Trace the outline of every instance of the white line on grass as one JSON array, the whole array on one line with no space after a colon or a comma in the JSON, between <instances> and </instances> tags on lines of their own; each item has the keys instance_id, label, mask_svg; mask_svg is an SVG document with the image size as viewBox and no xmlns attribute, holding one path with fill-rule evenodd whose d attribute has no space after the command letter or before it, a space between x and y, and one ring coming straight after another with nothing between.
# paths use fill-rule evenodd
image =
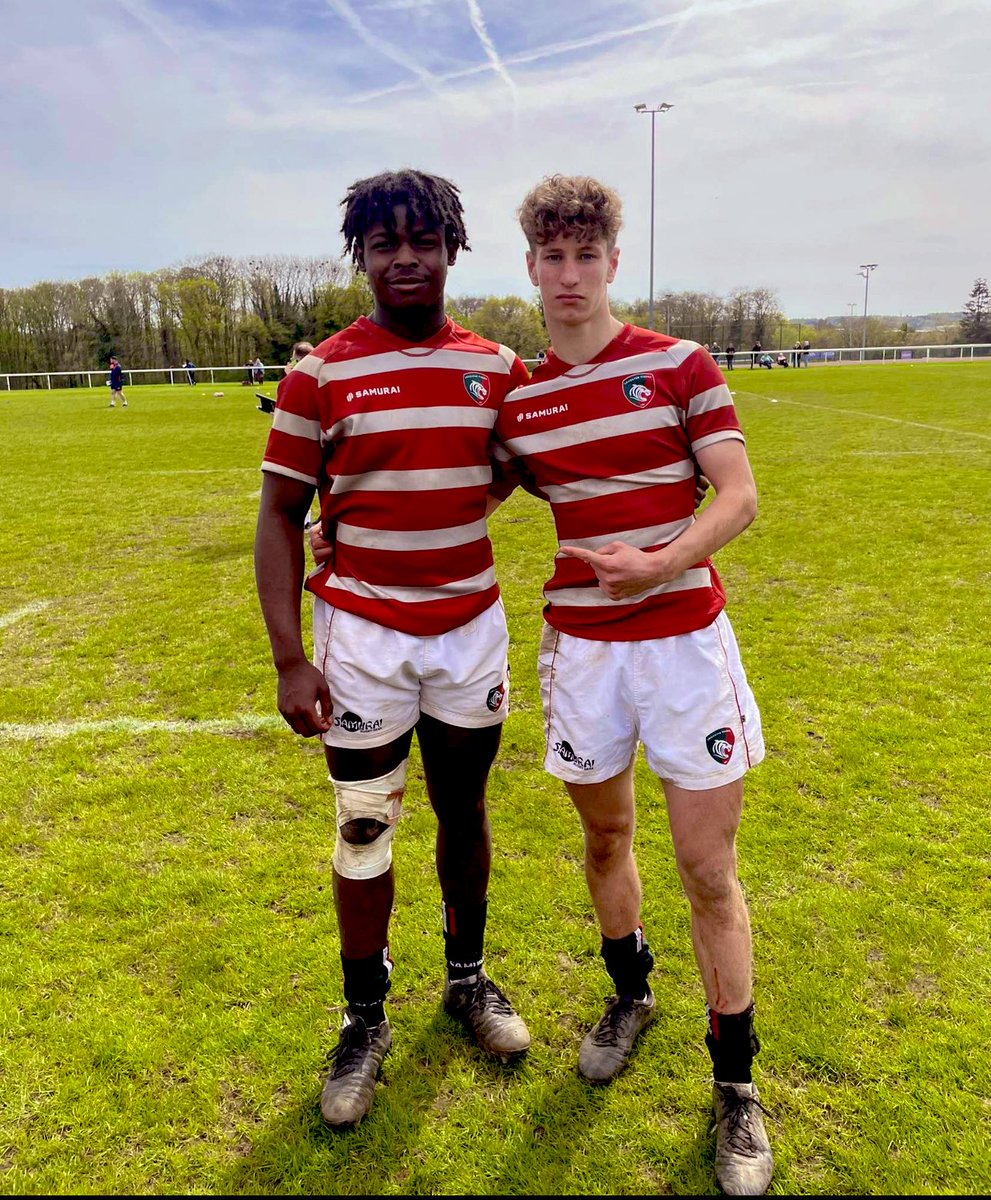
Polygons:
<instances>
[{"instance_id":1,"label":"white line on grass","mask_svg":"<svg viewBox=\"0 0 991 1200\"><path fill-rule=\"evenodd\" d=\"M50 605L51 601L35 601L19 609L0 615L0 629L4 629L23 618L42 611Z\"/></svg>"},{"instance_id":2,"label":"white line on grass","mask_svg":"<svg viewBox=\"0 0 991 1200\"><path fill-rule=\"evenodd\" d=\"M280 717L245 714L231 719L210 719L199 721L140 720L126 717L101 720L38 723L34 724L0 723L0 741L51 740L68 738L80 734L103 733L123 733L140 734L152 732L222 735L233 736L241 733L280 728L284 723Z\"/></svg>"},{"instance_id":3,"label":"white line on grass","mask_svg":"<svg viewBox=\"0 0 991 1200\"><path fill-rule=\"evenodd\" d=\"M174 469L160 469L140 472L144 475L161 475L165 476L182 475L193 475L217 473L248 472L257 472L260 468L256 466L250 467L237 467Z\"/></svg>"},{"instance_id":4,"label":"white line on grass","mask_svg":"<svg viewBox=\"0 0 991 1200\"><path fill-rule=\"evenodd\" d=\"M750 395L776 403L783 403L798 407L817 410L835 414L847 415L886 421L953 435L958 438L976 438L991 441L991 435L978 433L972 430L965 431L893 417L881 414L837 408L788 399L775 398L741 389L737 394Z\"/></svg>"}]
</instances>

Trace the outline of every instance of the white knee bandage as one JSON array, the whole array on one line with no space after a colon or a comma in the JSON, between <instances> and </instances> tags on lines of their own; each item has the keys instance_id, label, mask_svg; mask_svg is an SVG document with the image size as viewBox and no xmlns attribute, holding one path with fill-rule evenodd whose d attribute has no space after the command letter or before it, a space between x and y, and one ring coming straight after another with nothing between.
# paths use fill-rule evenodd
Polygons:
<instances>
[{"instance_id":1,"label":"white knee bandage","mask_svg":"<svg viewBox=\"0 0 991 1200\"><path fill-rule=\"evenodd\" d=\"M343 782L331 778L337 800L337 835L333 860L334 867L340 876L351 879L369 879L384 874L390 867L392 860L392 841L397 823L401 816L406 777L407 760L403 760L392 772L377 779L367 781ZM341 834L342 826L353 820L375 820L386 826L376 839L366 844L353 844L346 841Z\"/></svg>"}]
</instances>

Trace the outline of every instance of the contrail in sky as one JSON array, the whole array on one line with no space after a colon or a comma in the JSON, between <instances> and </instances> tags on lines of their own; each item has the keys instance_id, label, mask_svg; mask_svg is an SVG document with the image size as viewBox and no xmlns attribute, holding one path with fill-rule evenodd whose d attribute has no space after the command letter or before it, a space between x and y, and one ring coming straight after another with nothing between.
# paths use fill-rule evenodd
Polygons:
<instances>
[{"instance_id":1,"label":"contrail in sky","mask_svg":"<svg viewBox=\"0 0 991 1200\"><path fill-rule=\"evenodd\" d=\"M517 86L507 70L489 33L478 0L466 0L471 24L494 70L507 85L512 93L515 102L518 96Z\"/></svg>"}]
</instances>

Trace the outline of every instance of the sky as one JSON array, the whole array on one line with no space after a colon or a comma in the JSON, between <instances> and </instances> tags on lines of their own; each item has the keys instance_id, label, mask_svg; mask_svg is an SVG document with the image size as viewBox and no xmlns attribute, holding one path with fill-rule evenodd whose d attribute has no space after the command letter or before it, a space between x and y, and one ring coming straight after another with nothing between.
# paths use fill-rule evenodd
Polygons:
<instances>
[{"instance_id":1,"label":"sky","mask_svg":"<svg viewBox=\"0 0 991 1200\"><path fill-rule=\"evenodd\" d=\"M305 0L0 0L6 45L0 83L0 287L167 266L210 254L340 254L340 200L350 181L386 169L408 165L448 176L461 187L472 247L449 276L450 294L530 294L515 211L531 184L554 172L591 174L614 186L625 202L617 296L628 300L648 294L652 118L633 111L636 103L674 105L655 119L655 289L728 292L735 287L771 287L789 316L844 315L864 303L860 263L877 262L870 284L870 311L909 314L961 309L977 276L991 276L988 197L991 183L991 3L976 0Z\"/></svg>"}]
</instances>

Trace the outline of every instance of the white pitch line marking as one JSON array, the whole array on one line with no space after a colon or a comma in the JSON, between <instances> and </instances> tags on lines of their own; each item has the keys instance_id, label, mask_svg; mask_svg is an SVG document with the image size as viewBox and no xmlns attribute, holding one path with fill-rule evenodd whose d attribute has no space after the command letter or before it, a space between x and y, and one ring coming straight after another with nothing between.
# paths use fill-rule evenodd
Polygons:
<instances>
[{"instance_id":1,"label":"white pitch line marking","mask_svg":"<svg viewBox=\"0 0 991 1200\"><path fill-rule=\"evenodd\" d=\"M876 419L953 435L958 438L978 438L991 441L991 435L979 433L972 430L965 431L893 417L881 414L839 408L788 399L775 399L762 394L744 391L740 394L750 395L776 403L783 403L798 407L817 410L835 414L847 415L870 419Z\"/></svg>"},{"instance_id":2,"label":"white pitch line marking","mask_svg":"<svg viewBox=\"0 0 991 1200\"><path fill-rule=\"evenodd\" d=\"M137 734L160 732L191 734L234 735L244 732L277 729L285 725L280 717L250 714L228 719L210 719L199 721L142 720L124 717L111 719L68 722L47 722L32 724L0 723L0 741L50 740L67 738L80 734L119 732Z\"/></svg>"},{"instance_id":3,"label":"white pitch line marking","mask_svg":"<svg viewBox=\"0 0 991 1200\"><path fill-rule=\"evenodd\" d=\"M23 618L40 612L49 607L51 601L35 601L16 610L0 615L0 629L4 629Z\"/></svg>"}]
</instances>

